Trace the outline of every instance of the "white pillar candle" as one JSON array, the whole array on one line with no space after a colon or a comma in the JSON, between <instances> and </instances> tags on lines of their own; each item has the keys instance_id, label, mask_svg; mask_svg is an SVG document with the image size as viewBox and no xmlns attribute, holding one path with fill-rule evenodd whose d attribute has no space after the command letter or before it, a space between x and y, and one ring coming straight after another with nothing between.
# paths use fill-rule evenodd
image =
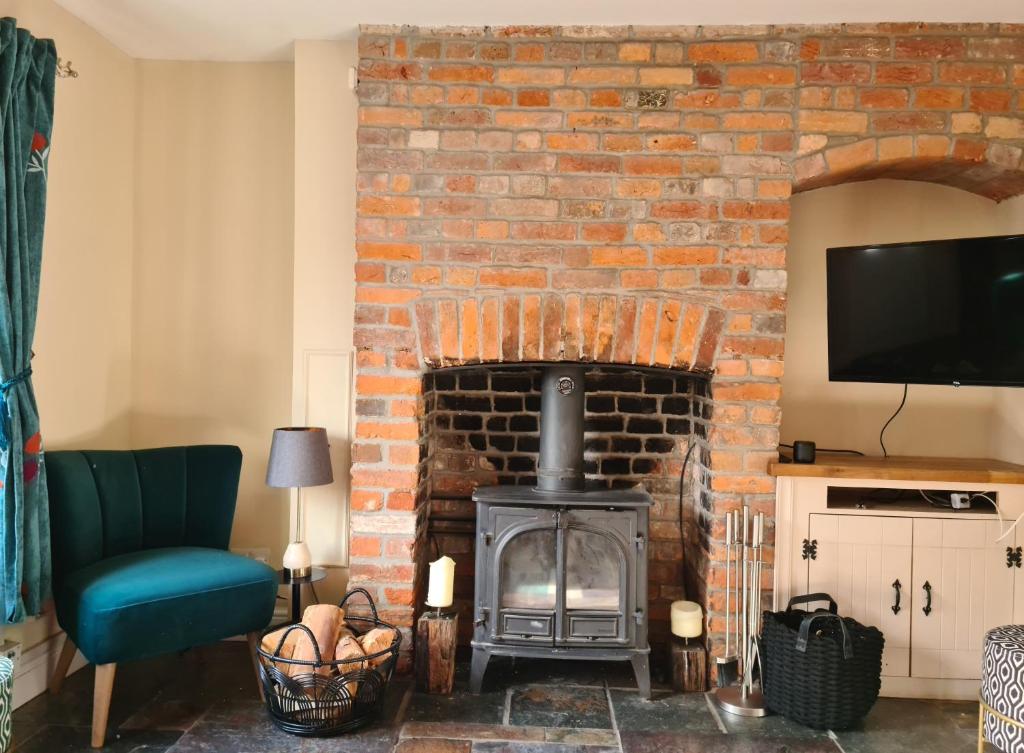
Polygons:
<instances>
[{"instance_id":1,"label":"white pillar candle","mask_svg":"<svg viewBox=\"0 0 1024 753\"><path fill-rule=\"evenodd\" d=\"M453 602L453 593L455 562L447 555L429 564L429 577L427 601L428 606L436 608L449 607Z\"/></svg>"},{"instance_id":2,"label":"white pillar candle","mask_svg":"<svg viewBox=\"0 0 1024 753\"><path fill-rule=\"evenodd\" d=\"M671 630L674 635L684 638L692 638L699 637L703 631L703 617L701 607L696 603L688 601L676 601L671 604Z\"/></svg>"}]
</instances>

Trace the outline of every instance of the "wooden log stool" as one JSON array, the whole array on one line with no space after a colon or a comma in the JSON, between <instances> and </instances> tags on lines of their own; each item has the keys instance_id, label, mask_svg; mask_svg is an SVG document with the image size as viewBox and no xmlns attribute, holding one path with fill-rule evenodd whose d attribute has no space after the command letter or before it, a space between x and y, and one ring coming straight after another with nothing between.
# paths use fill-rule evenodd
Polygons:
<instances>
[{"instance_id":1,"label":"wooden log stool","mask_svg":"<svg viewBox=\"0 0 1024 753\"><path fill-rule=\"evenodd\" d=\"M678 692L707 692L708 686L707 653L705 648L699 639L683 639L673 636L671 643L672 677L673 688Z\"/></svg>"},{"instance_id":2,"label":"wooden log stool","mask_svg":"<svg viewBox=\"0 0 1024 753\"><path fill-rule=\"evenodd\" d=\"M453 688L458 625L458 612L440 613L433 611L422 614L417 623L415 654L415 666L418 690L432 694L450 694Z\"/></svg>"}]
</instances>

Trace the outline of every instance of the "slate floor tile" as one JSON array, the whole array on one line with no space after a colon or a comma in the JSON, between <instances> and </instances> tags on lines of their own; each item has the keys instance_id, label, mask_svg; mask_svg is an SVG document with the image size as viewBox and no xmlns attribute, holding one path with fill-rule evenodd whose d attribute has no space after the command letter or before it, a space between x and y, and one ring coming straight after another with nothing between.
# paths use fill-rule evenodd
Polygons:
<instances>
[{"instance_id":1,"label":"slate floor tile","mask_svg":"<svg viewBox=\"0 0 1024 753\"><path fill-rule=\"evenodd\" d=\"M539 742L509 742L487 741L473 743L472 753L618 753L618 746L611 747Z\"/></svg>"},{"instance_id":2,"label":"slate floor tile","mask_svg":"<svg viewBox=\"0 0 1024 753\"><path fill-rule=\"evenodd\" d=\"M616 661L603 662L593 661L534 659L506 660L512 663L506 677L510 685L576 685L602 687L607 684L618 687L637 687L630 662Z\"/></svg>"},{"instance_id":3,"label":"slate floor tile","mask_svg":"<svg viewBox=\"0 0 1024 753\"><path fill-rule=\"evenodd\" d=\"M688 732L721 733L703 693L688 693L684 694L661 690L652 692L652 698L648 700L642 699L637 691L610 690L617 728L624 731L663 732Z\"/></svg>"},{"instance_id":4,"label":"slate floor tile","mask_svg":"<svg viewBox=\"0 0 1024 753\"><path fill-rule=\"evenodd\" d=\"M470 753L472 745L471 741L462 739L420 738L401 739L395 747L393 753Z\"/></svg>"},{"instance_id":5,"label":"slate floor tile","mask_svg":"<svg viewBox=\"0 0 1024 753\"><path fill-rule=\"evenodd\" d=\"M823 740L831 742L827 731L809 728L774 714L759 718L746 717L730 714L717 708L718 717L722 722L729 735L755 738L763 740Z\"/></svg>"},{"instance_id":6,"label":"slate floor tile","mask_svg":"<svg viewBox=\"0 0 1024 753\"><path fill-rule=\"evenodd\" d=\"M119 730L140 729L150 729L186 731L200 719L207 710L207 704L195 700L165 698L160 693L119 726Z\"/></svg>"},{"instance_id":7,"label":"slate floor tile","mask_svg":"<svg viewBox=\"0 0 1024 753\"><path fill-rule=\"evenodd\" d=\"M510 699L509 724L533 726L608 729L612 727L610 712L605 688L537 685L513 688Z\"/></svg>"},{"instance_id":8,"label":"slate floor tile","mask_svg":"<svg viewBox=\"0 0 1024 753\"><path fill-rule=\"evenodd\" d=\"M503 690L484 691L479 695L473 695L465 685L457 686L455 691L449 696L414 693L406 711L406 719L410 721L443 721L455 724L471 723L499 725L503 723L507 693Z\"/></svg>"},{"instance_id":9,"label":"slate floor tile","mask_svg":"<svg viewBox=\"0 0 1024 753\"><path fill-rule=\"evenodd\" d=\"M477 740L527 740L542 741L546 740L544 728L471 723L451 723L443 721L426 722L422 721L408 721L400 729L400 738L447 738Z\"/></svg>"},{"instance_id":10,"label":"slate floor tile","mask_svg":"<svg viewBox=\"0 0 1024 753\"><path fill-rule=\"evenodd\" d=\"M171 749L172 753L316 753L331 751L337 753L390 753L396 740L396 728L389 722L378 722L344 735L324 738L304 738L285 733L274 726L260 702L227 700L216 704Z\"/></svg>"},{"instance_id":11,"label":"slate floor tile","mask_svg":"<svg viewBox=\"0 0 1024 753\"><path fill-rule=\"evenodd\" d=\"M94 753L95 749L91 748L91 728L86 726L48 725L14 749L16 753ZM178 731L134 730L121 733L108 733L103 753L166 753L182 734Z\"/></svg>"},{"instance_id":12,"label":"slate floor tile","mask_svg":"<svg viewBox=\"0 0 1024 753\"><path fill-rule=\"evenodd\" d=\"M855 729L835 732L839 742L846 753L940 753L973 750L977 739L977 704L971 702L935 701L883 698L878 700L861 725Z\"/></svg>"},{"instance_id":13,"label":"slate floor tile","mask_svg":"<svg viewBox=\"0 0 1024 753\"><path fill-rule=\"evenodd\" d=\"M621 732L622 753L840 753L830 739L808 739L745 737L708 733L666 732L655 733L635 732Z\"/></svg>"}]
</instances>

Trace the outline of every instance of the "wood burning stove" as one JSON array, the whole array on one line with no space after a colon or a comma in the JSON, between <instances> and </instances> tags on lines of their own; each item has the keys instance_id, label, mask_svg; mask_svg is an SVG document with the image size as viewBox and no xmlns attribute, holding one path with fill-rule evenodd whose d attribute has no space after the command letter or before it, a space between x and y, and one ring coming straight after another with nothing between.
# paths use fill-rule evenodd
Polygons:
<instances>
[{"instance_id":1,"label":"wood burning stove","mask_svg":"<svg viewBox=\"0 0 1024 753\"><path fill-rule=\"evenodd\" d=\"M471 689L478 694L490 656L631 661L642 696L650 697L647 597L647 552L649 509L653 501L645 489L613 490L588 486L583 472L584 367L570 364L546 366L542 381L540 453L536 487L502 486L479 487L473 495L477 508L475 611Z\"/></svg>"}]
</instances>

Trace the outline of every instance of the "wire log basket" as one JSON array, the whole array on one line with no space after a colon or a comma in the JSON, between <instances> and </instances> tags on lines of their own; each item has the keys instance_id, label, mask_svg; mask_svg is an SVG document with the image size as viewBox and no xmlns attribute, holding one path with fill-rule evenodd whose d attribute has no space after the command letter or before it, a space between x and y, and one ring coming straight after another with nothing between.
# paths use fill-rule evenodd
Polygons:
<instances>
[{"instance_id":1,"label":"wire log basket","mask_svg":"<svg viewBox=\"0 0 1024 753\"><path fill-rule=\"evenodd\" d=\"M283 731L300 736L323 737L344 733L360 727L375 719L384 703L386 691L397 663L401 637L400 630L379 618L373 599L365 589L357 588L347 593L338 606L342 608L354 594L362 594L369 604L371 616L346 615L346 622L355 635L359 636L376 627L391 628L395 636L390 646L378 652L359 657L334 661L323 661L316 640L308 627L300 623L290 626L282 635L272 653L264 650L261 639L274 630L266 630L257 646L260 679L267 708L274 724ZM315 658L312 662L279 656L287 636L294 630L304 631L313 646Z\"/></svg>"}]
</instances>

